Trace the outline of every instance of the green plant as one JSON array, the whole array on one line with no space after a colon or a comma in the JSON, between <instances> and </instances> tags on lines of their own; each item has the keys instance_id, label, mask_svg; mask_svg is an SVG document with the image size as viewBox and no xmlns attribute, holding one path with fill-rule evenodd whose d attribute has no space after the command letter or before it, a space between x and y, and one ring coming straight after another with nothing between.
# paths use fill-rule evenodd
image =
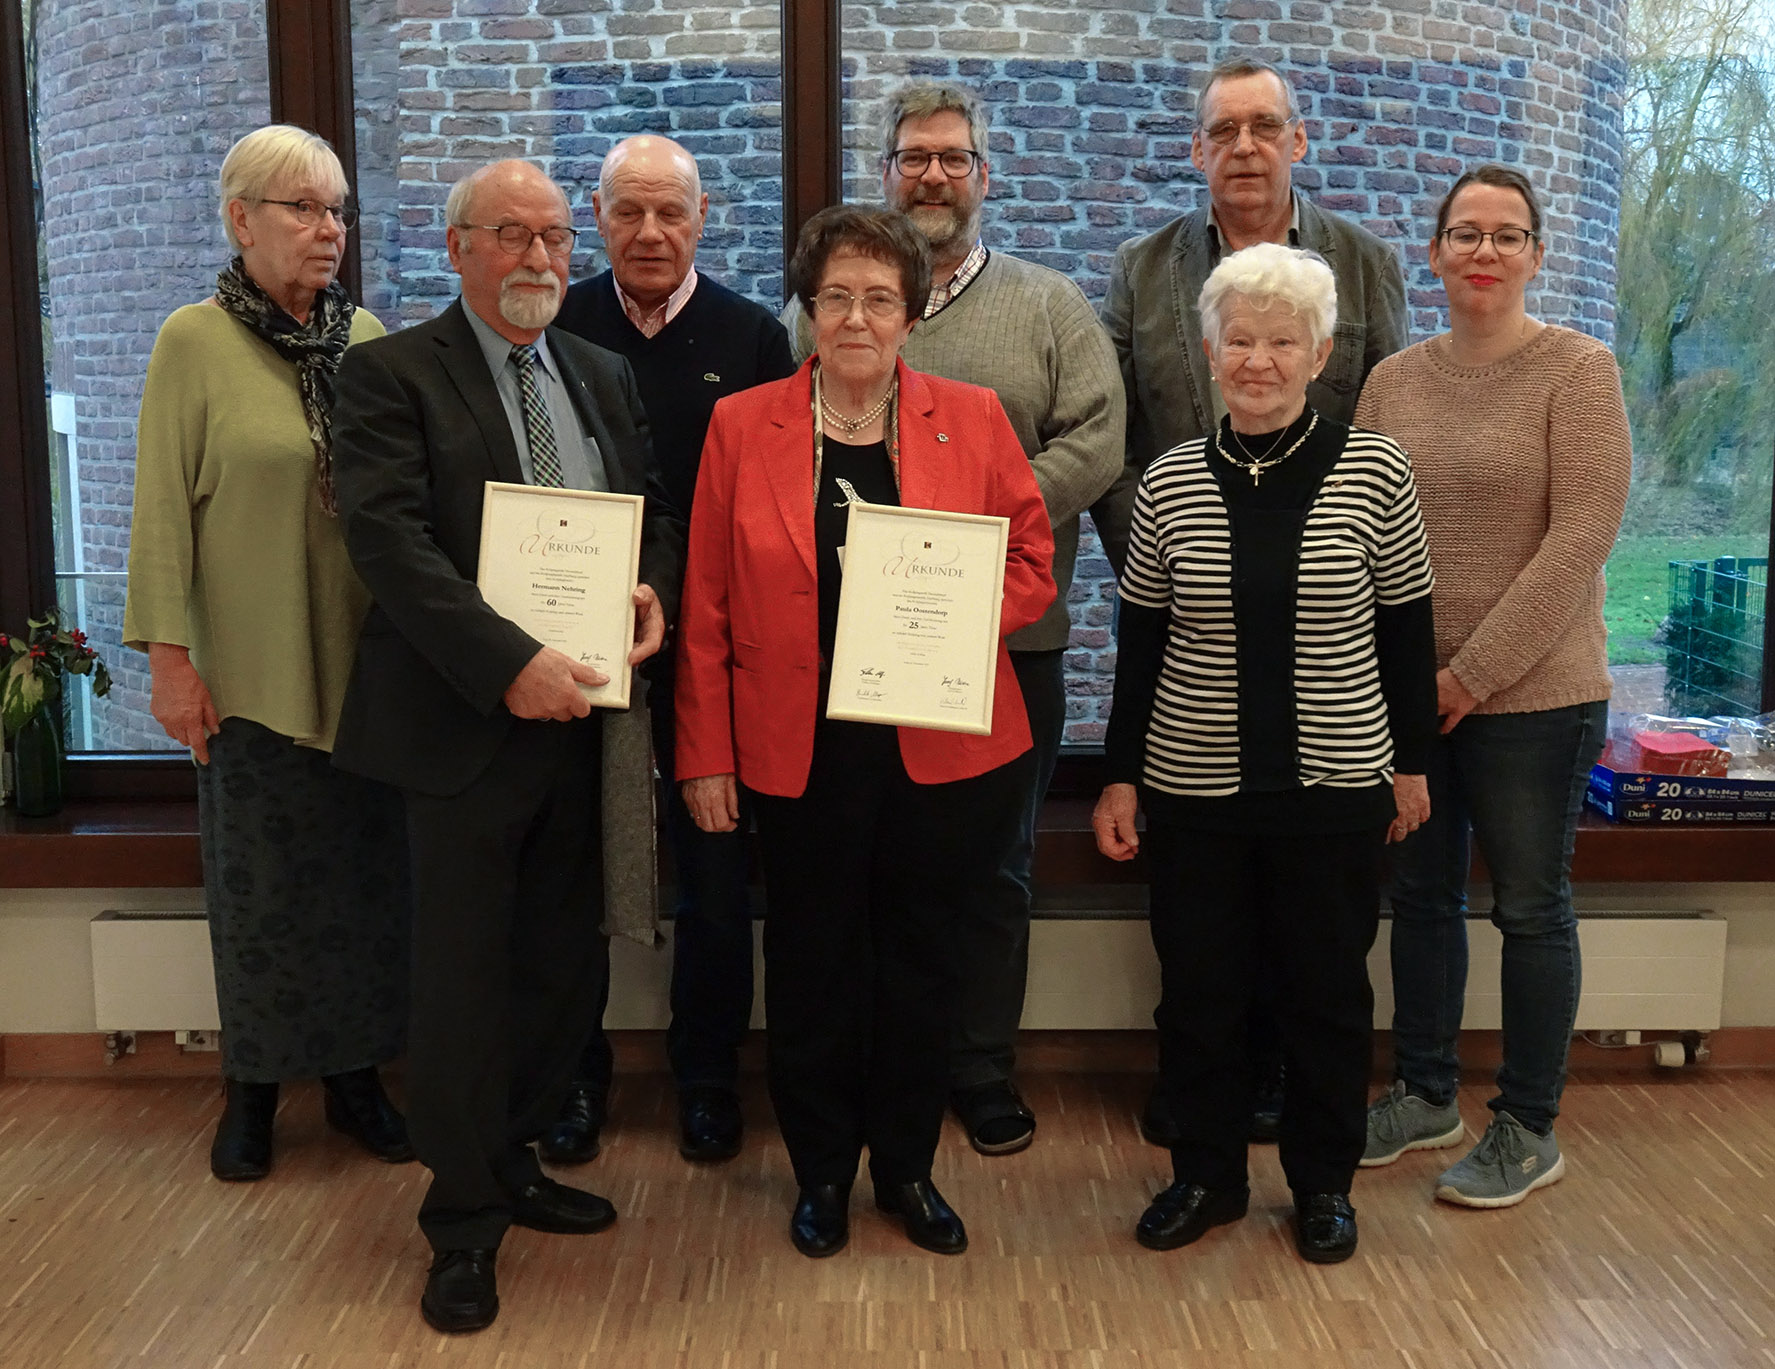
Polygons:
<instances>
[{"instance_id":1,"label":"green plant","mask_svg":"<svg viewBox=\"0 0 1775 1369\"><path fill-rule=\"evenodd\" d=\"M111 688L108 670L81 630L61 627L58 610L51 608L42 619L29 619L24 637L0 634L0 730L9 738L38 708L54 708L62 697L64 675L90 676L94 695L103 697Z\"/></svg>"}]
</instances>

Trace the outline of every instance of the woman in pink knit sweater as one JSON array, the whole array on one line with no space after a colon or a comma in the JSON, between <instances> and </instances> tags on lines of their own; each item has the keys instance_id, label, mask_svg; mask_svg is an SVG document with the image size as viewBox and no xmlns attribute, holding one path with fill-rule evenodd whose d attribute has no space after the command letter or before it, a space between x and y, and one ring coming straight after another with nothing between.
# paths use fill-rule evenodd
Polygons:
<instances>
[{"instance_id":1,"label":"woman in pink knit sweater","mask_svg":"<svg viewBox=\"0 0 1775 1369\"><path fill-rule=\"evenodd\" d=\"M1458 1146L1466 1135L1456 1101L1459 1070L1456 1048L1467 978L1466 895L1470 835L1477 842L1493 878L1492 920L1502 933L1503 1058L1490 1122L1477 1146L1437 1180L1436 1197L1473 1207L1507 1207L1564 1175L1564 1161L1553 1134L1580 988L1580 957L1568 872L1586 779L1602 745L1609 696L1602 568L1616 537L1631 475L1631 445L1616 360L1600 341L1529 315L1525 295L1545 256L1540 205L1528 180L1514 169L1488 164L1464 173L1441 204L1428 262L1447 292L1451 330L1385 360L1369 375L1355 423L1391 436L1410 453L1431 550L1442 735L1429 767L1431 819L1397 848L1391 893L1396 1083L1370 1108L1365 1167L1389 1164L1409 1150Z\"/></svg>"}]
</instances>

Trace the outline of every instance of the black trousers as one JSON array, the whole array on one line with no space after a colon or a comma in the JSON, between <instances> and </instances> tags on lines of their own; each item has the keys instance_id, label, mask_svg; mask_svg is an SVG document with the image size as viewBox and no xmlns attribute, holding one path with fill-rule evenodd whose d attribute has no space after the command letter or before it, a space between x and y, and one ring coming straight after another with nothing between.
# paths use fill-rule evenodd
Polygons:
<instances>
[{"instance_id":1,"label":"black trousers","mask_svg":"<svg viewBox=\"0 0 1775 1369\"><path fill-rule=\"evenodd\" d=\"M1244 835L1159 825L1144 835L1151 871L1151 932L1161 969L1161 1001L1153 1016L1160 1035L1163 1083L1176 1102L1181 1143L1172 1149L1176 1180L1214 1187L1238 1187L1247 1181L1247 1136L1252 1108L1249 1018L1264 976L1273 979L1276 1018L1286 1070L1279 1159L1295 1193L1347 1192L1365 1144L1367 1088L1372 1054L1373 999L1365 962L1378 928L1381 830L1317 836L1265 831Z\"/></svg>"},{"instance_id":2,"label":"black trousers","mask_svg":"<svg viewBox=\"0 0 1775 1369\"><path fill-rule=\"evenodd\" d=\"M420 1227L436 1251L497 1246L510 1220L510 1194L542 1176L531 1142L554 1119L599 1008L592 988L605 977L609 947L601 931L602 855L599 806L602 721L597 713L574 722L518 721L488 768L465 791L444 799L408 792L408 825L415 889L412 1004L407 1079L409 1128L416 1151L433 1176L419 1213Z\"/></svg>"},{"instance_id":3,"label":"black trousers","mask_svg":"<svg viewBox=\"0 0 1775 1369\"><path fill-rule=\"evenodd\" d=\"M929 1177L946 1101L949 1045L960 987L953 932L971 891L977 889L1003 848L1001 828L1015 829L1034 753L978 777L945 784L918 785L906 774L892 727L822 720L817 728L810 782L800 798L752 794L769 901L764 937L768 1075L772 1100L797 1181L804 1186L852 1182L865 1145L876 1183L899 1183Z\"/></svg>"},{"instance_id":4,"label":"black trousers","mask_svg":"<svg viewBox=\"0 0 1775 1369\"><path fill-rule=\"evenodd\" d=\"M677 883L670 990L671 1019L666 1035L667 1057L678 1089L737 1089L740 1049L748 1030L753 1003L753 918L748 883L751 857L749 797L742 794L739 830L722 833L703 832L689 815L675 779L675 674L668 659L656 672L649 695L655 761L663 787L662 810ZM613 1050L601 1023L609 992L608 977L598 985L598 1022L579 1062L576 1082L603 1103L613 1080Z\"/></svg>"},{"instance_id":5,"label":"black trousers","mask_svg":"<svg viewBox=\"0 0 1775 1369\"><path fill-rule=\"evenodd\" d=\"M978 891L958 929L958 953L963 971L959 1014L951 1052L951 1088L958 1090L1011 1080L1015 1048L1025 997L1034 884L1033 875L1036 822L1054 772L1063 736L1066 710L1063 649L1048 651L1011 651L1010 656L1025 704L1034 743L1033 762L1024 772L1029 782L1020 799L1019 821L1003 831L1004 844L997 852L985 885Z\"/></svg>"}]
</instances>

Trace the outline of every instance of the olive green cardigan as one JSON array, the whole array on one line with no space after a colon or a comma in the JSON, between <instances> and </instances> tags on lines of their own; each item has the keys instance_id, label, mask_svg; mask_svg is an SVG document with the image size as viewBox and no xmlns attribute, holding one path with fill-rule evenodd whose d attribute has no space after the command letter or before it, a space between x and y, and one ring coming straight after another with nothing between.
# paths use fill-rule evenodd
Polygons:
<instances>
[{"instance_id":1,"label":"olive green cardigan","mask_svg":"<svg viewBox=\"0 0 1775 1369\"><path fill-rule=\"evenodd\" d=\"M301 406L295 367L212 301L178 309L161 328L150 360L139 420L124 643L140 651L155 642L186 646L221 718L244 717L317 750L330 750L369 597L349 563L338 521L321 508L313 450ZM361 307L352 317L352 343L383 335L385 328Z\"/></svg>"}]
</instances>

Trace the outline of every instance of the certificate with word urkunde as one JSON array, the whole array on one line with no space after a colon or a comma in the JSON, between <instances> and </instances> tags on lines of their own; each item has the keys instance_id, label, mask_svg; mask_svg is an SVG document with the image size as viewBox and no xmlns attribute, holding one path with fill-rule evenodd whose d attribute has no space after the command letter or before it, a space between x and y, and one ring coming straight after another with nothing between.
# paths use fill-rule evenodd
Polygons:
<instances>
[{"instance_id":1,"label":"certificate with word urkunde","mask_svg":"<svg viewBox=\"0 0 1775 1369\"><path fill-rule=\"evenodd\" d=\"M541 642L609 676L605 686L580 686L593 706L625 709L629 706L631 670L626 661L634 640L633 594L637 588L643 496L486 482L477 581L487 605Z\"/></svg>"},{"instance_id":2,"label":"certificate with word urkunde","mask_svg":"<svg viewBox=\"0 0 1775 1369\"><path fill-rule=\"evenodd\" d=\"M910 726L983 735L991 732L1001 609L1009 522L1006 518L871 504L857 500L850 505L827 712L830 718Z\"/></svg>"}]
</instances>

